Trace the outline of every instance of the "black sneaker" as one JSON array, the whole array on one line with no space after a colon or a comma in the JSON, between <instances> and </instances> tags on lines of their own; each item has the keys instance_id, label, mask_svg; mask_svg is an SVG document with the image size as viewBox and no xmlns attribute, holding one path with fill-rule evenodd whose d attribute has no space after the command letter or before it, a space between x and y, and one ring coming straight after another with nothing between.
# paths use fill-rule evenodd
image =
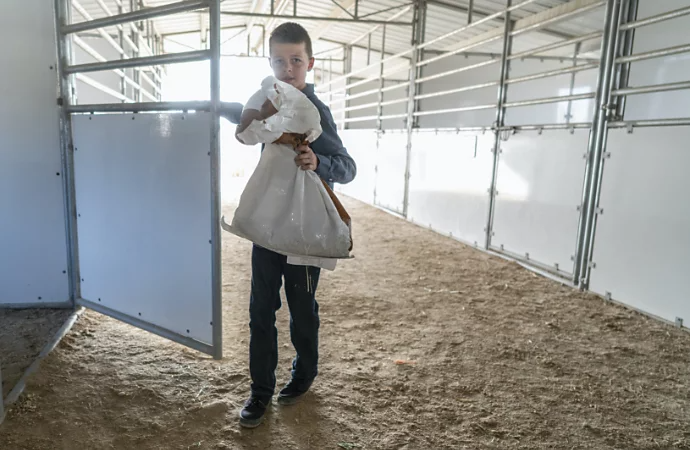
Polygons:
<instances>
[{"instance_id":1,"label":"black sneaker","mask_svg":"<svg viewBox=\"0 0 690 450\"><path fill-rule=\"evenodd\" d=\"M281 405L292 405L298 402L302 397L309 389L311 385L311 382L306 384L298 382L293 379L281 390L278 396L278 403Z\"/></svg>"},{"instance_id":2,"label":"black sneaker","mask_svg":"<svg viewBox=\"0 0 690 450\"><path fill-rule=\"evenodd\" d=\"M253 428L258 427L261 423L265 414L269 402L266 402L260 398L252 395L245 403L243 408L240 412L240 426L247 428Z\"/></svg>"}]
</instances>

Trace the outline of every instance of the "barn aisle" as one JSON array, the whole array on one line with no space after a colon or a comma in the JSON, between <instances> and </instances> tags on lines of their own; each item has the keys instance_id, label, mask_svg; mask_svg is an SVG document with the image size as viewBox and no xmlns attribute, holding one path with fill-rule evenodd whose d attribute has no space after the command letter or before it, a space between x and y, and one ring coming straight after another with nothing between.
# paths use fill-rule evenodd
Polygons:
<instances>
[{"instance_id":1,"label":"barn aisle","mask_svg":"<svg viewBox=\"0 0 690 450\"><path fill-rule=\"evenodd\" d=\"M599 449L690 448L690 334L535 275L517 265L484 254L352 200L344 201L355 222L355 257L324 276L319 290L322 315L320 377L304 402L289 409L273 405L265 423L255 430L240 430L236 414L248 391L248 305L250 244L224 232L224 325L225 359L219 362L95 313L87 312L34 376L19 403L12 408L0 430L0 449L333 449L529 449L556 448ZM280 348L279 385L287 380L292 352L289 340L287 306L279 311Z\"/></svg>"}]
</instances>

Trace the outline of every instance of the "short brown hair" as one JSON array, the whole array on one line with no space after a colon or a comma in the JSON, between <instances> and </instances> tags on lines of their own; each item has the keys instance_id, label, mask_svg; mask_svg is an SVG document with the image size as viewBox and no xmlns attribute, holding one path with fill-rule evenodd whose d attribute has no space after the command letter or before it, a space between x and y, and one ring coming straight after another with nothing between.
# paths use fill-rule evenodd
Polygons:
<instances>
[{"instance_id":1,"label":"short brown hair","mask_svg":"<svg viewBox=\"0 0 690 450\"><path fill-rule=\"evenodd\" d=\"M313 58L312 42L307 30L299 24L292 22L286 22L275 28L271 34L269 40L269 52L273 42L292 44L297 44L304 43L305 45L306 52L309 58Z\"/></svg>"}]
</instances>

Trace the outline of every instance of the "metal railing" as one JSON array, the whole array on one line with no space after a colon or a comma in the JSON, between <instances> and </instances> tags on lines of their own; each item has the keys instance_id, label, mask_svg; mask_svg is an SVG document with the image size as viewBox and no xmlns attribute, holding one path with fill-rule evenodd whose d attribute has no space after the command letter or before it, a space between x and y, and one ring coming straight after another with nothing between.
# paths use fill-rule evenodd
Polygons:
<instances>
[{"instance_id":1,"label":"metal railing","mask_svg":"<svg viewBox=\"0 0 690 450\"><path fill-rule=\"evenodd\" d=\"M213 355L216 359L222 357L221 283L220 193L220 0L184 1L163 6L113 14L101 0L97 1L108 17L93 19L73 0L54 0L58 55L57 71L59 76L60 106L60 139L64 177L63 182L67 239L69 250L70 295L73 302L97 309L101 307L81 297L81 286L77 232L74 154L72 135L71 115L82 113L109 113L161 111L208 111L211 117L209 158L210 162L211 234L212 302L212 344L201 343L188 337L161 330L151 324L148 330ZM129 57L124 48L105 32L106 27L117 26L124 43L124 24L202 8L208 9L210 28L210 50L205 50L171 54L155 54L149 49L149 55L142 54L141 49L147 48L135 26L133 35L139 42L135 50L134 39L128 41L139 56ZM157 85L138 69L143 67L203 60L210 61L210 101L194 102L139 102L127 97L123 87L128 84L142 93L141 83L128 77L123 69L132 68L151 84ZM74 85L77 79L110 95L124 103L92 104L75 104ZM119 54L121 59L107 60L75 34L87 30L96 30ZM85 72L112 71L121 77L123 92L119 92L83 74ZM94 63L71 64L73 42L98 61ZM72 6L88 20L84 22L71 23ZM161 97L145 94L154 101ZM149 24L146 30L150 30L154 27Z\"/></svg>"}]
</instances>

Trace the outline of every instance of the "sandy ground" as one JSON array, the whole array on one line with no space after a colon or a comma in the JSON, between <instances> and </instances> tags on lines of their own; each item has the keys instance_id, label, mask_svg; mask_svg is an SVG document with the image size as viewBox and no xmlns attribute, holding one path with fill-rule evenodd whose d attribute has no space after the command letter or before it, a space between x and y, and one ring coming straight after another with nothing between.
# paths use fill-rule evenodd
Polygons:
<instances>
[{"instance_id":1,"label":"sandy ground","mask_svg":"<svg viewBox=\"0 0 690 450\"><path fill-rule=\"evenodd\" d=\"M2 369L2 395L0 399L5 398L15 385L25 371L64 323L71 311L63 309L39 309L17 310L0 309L0 369Z\"/></svg>"},{"instance_id":2,"label":"sandy ground","mask_svg":"<svg viewBox=\"0 0 690 450\"><path fill-rule=\"evenodd\" d=\"M540 277L512 263L492 257L348 199L345 204L355 221L356 258L323 277L319 288L322 317L320 376L304 402L292 407L271 406L266 422L255 430L241 430L237 423L237 412L248 392L248 306L250 245L226 233L224 244L224 325L225 359L219 362L95 313L86 313L41 368L0 429L0 449L398 449L690 449L690 334ZM287 307L279 311L280 346L279 383L287 381L293 351L289 343Z\"/></svg>"}]
</instances>

